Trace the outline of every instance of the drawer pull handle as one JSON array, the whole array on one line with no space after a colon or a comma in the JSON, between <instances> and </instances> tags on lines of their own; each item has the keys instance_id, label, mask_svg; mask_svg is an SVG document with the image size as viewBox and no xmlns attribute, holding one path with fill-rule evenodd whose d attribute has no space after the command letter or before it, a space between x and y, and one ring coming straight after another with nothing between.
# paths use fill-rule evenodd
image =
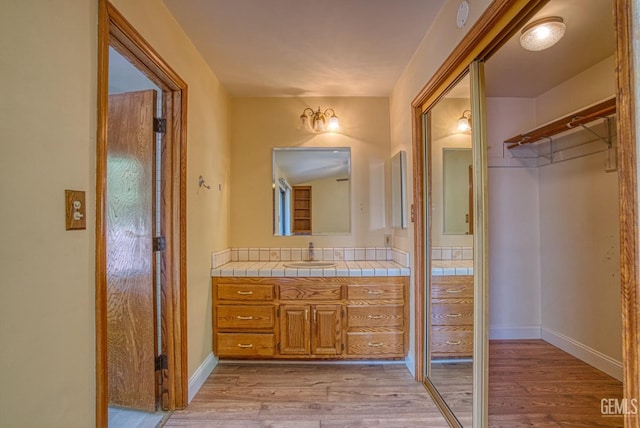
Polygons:
<instances>
[{"instance_id":1,"label":"drawer pull handle","mask_svg":"<svg viewBox=\"0 0 640 428\"><path fill-rule=\"evenodd\" d=\"M252 316L237 316L236 318L240 320L252 320L255 318Z\"/></svg>"},{"instance_id":2,"label":"drawer pull handle","mask_svg":"<svg viewBox=\"0 0 640 428\"><path fill-rule=\"evenodd\" d=\"M246 348L253 348L253 344L238 344L236 345L240 348L248 349Z\"/></svg>"},{"instance_id":3,"label":"drawer pull handle","mask_svg":"<svg viewBox=\"0 0 640 428\"><path fill-rule=\"evenodd\" d=\"M371 319L381 319L384 317L381 315L368 315L368 318Z\"/></svg>"},{"instance_id":4,"label":"drawer pull handle","mask_svg":"<svg viewBox=\"0 0 640 428\"><path fill-rule=\"evenodd\" d=\"M380 295L384 293L384 291L378 290L368 290L368 294L373 295Z\"/></svg>"},{"instance_id":5,"label":"drawer pull handle","mask_svg":"<svg viewBox=\"0 0 640 428\"><path fill-rule=\"evenodd\" d=\"M462 314L458 313L454 314L446 314L446 317L451 318L458 318L462 316Z\"/></svg>"},{"instance_id":6,"label":"drawer pull handle","mask_svg":"<svg viewBox=\"0 0 640 428\"><path fill-rule=\"evenodd\" d=\"M446 344L449 345L460 345L461 343L461 341L446 341Z\"/></svg>"},{"instance_id":7,"label":"drawer pull handle","mask_svg":"<svg viewBox=\"0 0 640 428\"><path fill-rule=\"evenodd\" d=\"M370 347L382 347L384 344L381 342L369 342L368 345Z\"/></svg>"},{"instance_id":8,"label":"drawer pull handle","mask_svg":"<svg viewBox=\"0 0 640 428\"><path fill-rule=\"evenodd\" d=\"M463 289L455 289L453 290L446 290L446 293L453 294L457 294L463 292Z\"/></svg>"},{"instance_id":9,"label":"drawer pull handle","mask_svg":"<svg viewBox=\"0 0 640 428\"><path fill-rule=\"evenodd\" d=\"M251 291L237 291L237 294L242 295L251 295L254 293Z\"/></svg>"}]
</instances>

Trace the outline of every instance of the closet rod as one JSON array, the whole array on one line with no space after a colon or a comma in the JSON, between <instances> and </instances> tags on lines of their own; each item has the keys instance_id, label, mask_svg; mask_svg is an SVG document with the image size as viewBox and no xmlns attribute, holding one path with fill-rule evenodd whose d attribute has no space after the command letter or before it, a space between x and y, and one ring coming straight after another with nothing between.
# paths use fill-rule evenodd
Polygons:
<instances>
[{"instance_id":1,"label":"closet rod","mask_svg":"<svg viewBox=\"0 0 640 428\"><path fill-rule=\"evenodd\" d=\"M510 138L504 141L505 144L511 144L506 148L511 149L520 145L533 143L538 141L566 131L573 128L593 121L600 118L604 118L613 114L616 112L616 100L615 97L592 106L576 112L528 132Z\"/></svg>"}]
</instances>

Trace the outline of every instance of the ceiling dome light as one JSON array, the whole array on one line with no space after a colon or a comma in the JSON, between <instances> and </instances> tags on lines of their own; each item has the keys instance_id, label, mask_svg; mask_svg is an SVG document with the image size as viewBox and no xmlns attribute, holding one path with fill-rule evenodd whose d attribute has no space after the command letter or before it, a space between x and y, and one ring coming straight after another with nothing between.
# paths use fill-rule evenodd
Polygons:
<instances>
[{"instance_id":1,"label":"ceiling dome light","mask_svg":"<svg viewBox=\"0 0 640 428\"><path fill-rule=\"evenodd\" d=\"M520 37L520 44L524 49L532 51L538 51L546 49L554 45L564 36L566 28L562 18L558 17L548 17L532 22L523 28Z\"/></svg>"}]
</instances>

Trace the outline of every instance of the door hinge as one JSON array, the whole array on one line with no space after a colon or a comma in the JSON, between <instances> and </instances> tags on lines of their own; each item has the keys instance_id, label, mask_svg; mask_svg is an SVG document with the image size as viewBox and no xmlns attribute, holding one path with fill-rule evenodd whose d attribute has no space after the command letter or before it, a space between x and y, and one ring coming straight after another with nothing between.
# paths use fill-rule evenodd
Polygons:
<instances>
[{"instance_id":1,"label":"door hinge","mask_svg":"<svg viewBox=\"0 0 640 428\"><path fill-rule=\"evenodd\" d=\"M415 209L414 204L411 204L410 211L411 222L414 223L415 223Z\"/></svg>"},{"instance_id":2,"label":"door hinge","mask_svg":"<svg viewBox=\"0 0 640 428\"><path fill-rule=\"evenodd\" d=\"M158 355L155 359L155 370L157 371L164 370L168 369L168 362L167 355L161 354L162 355Z\"/></svg>"},{"instance_id":3,"label":"door hinge","mask_svg":"<svg viewBox=\"0 0 640 428\"><path fill-rule=\"evenodd\" d=\"M344 343L341 343L341 350L344 351L345 349Z\"/></svg>"},{"instance_id":4,"label":"door hinge","mask_svg":"<svg viewBox=\"0 0 640 428\"><path fill-rule=\"evenodd\" d=\"M160 118L154 118L153 123L153 128L154 132L159 133L165 133L166 131L166 119Z\"/></svg>"},{"instance_id":5,"label":"door hinge","mask_svg":"<svg viewBox=\"0 0 640 428\"><path fill-rule=\"evenodd\" d=\"M277 317L280 317L280 309L278 306L276 313Z\"/></svg>"},{"instance_id":6,"label":"door hinge","mask_svg":"<svg viewBox=\"0 0 640 428\"><path fill-rule=\"evenodd\" d=\"M277 346L277 350L280 351L280 342L278 342L276 348Z\"/></svg>"},{"instance_id":7,"label":"door hinge","mask_svg":"<svg viewBox=\"0 0 640 428\"><path fill-rule=\"evenodd\" d=\"M165 237L159 236L161 237L154 237L153 240L153 251L164 251L166 248L166 242Z\"/></svg>"}]
</instances>

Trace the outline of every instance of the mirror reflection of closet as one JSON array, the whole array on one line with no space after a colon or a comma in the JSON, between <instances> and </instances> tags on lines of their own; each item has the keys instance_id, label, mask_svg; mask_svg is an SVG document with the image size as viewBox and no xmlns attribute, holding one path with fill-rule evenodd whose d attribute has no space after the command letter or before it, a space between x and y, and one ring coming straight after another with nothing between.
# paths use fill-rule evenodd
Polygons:
<instances>
[{"instance_id":1,"label":"mirror reflection of closet","mask_svg":"<svg viewBox=\"0 0 640 428\"><path fill-rule=\"evenodd\" d=\"M472 140L470 129L472 118L470 110L470 85L468 75L460 80L430 109L425 113L426 149L430 156L430 164L427 168L430 192L427 211L432 215L427 251L431 258L430 292L426 293L428 321L426 375L462 426L471 426L472 413L473 365L473 296L474 292L473 271L473 225L471 173L472 158L471 154Z\"/></svg>"}]
</instances>

